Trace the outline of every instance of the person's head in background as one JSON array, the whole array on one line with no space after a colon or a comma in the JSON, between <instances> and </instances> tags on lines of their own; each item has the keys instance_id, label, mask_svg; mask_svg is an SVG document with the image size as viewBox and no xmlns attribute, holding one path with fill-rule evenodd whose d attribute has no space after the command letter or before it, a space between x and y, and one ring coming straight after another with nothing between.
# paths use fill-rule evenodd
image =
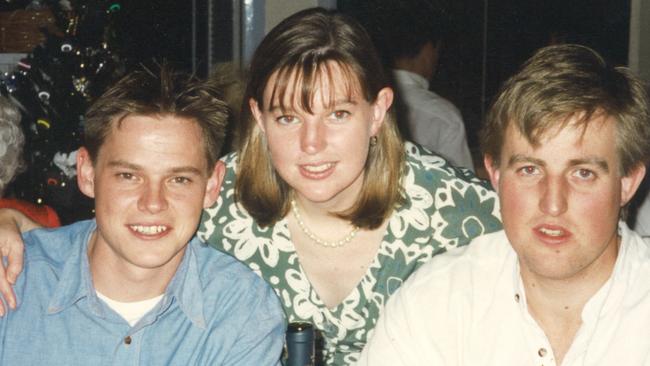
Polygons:
<instances>
[{"instance_id":1,"label":"person's head in background","mask_svg":"<svg viewBox=\"0 0 650 366\"><path fill-rule=\"evenodd\" d=\"M436 72L445 39L450 31L450 17L443 1L437 0L418 0L412 1L390 0L379 3L373 11L376 25L369 26L375 29L377 45L391 68L409 71L420 75L426 79L431 81Z\"/></svg>"},{"instance_id":2,"label":"person's head in background","mask_svg":"<svg viewBox=\"0 0 650 366\"><path fill-rule=\"evenodd\" d=\"M481 138L486 167L493 185L499 194L504 228L522 264L522 272L549 278L567 278L596 267L605 272L613 267L618 247L617 228L623 209L635 193L645 173L645 164L650 157L650 117L647 95L641 82L626 69L609 66L601 56L587 47L576 45L560 45L543 48L524 64L518 73L507 81L489 113ZM533 242L571 243L576 245L553 246L553 251Z\"/></svg>"},{"instance_id":3,"label":"person's head in background","mask_svg":"<svg viewBox=\"0 0 650 366\"><path fill-rule=\"evenodd\" d=\"M402 141L390 111L393 95L388 78L369 36L356 21L342 14L317 8L301 11L284 20L267 35L256 50L251 62L248 85L244 96L239 134L239 163L236 190L237 198L261 226L273 223L286 215L292 198L321 204L334 214L362 228L377 228L390 213L400 198L399 187L404 156ZM320 183L318 177L328 177L326 184Z\"/></svg>"},{"instance_id":4,"label":"person's head in background","mask_svg":"<svg viewBox=\"0 0 650 366\"><path fill-rule=\"evenodd\" d=\"M4 97L0 96L0 168L0 197L4 196L5 190L17 174L21 172L25 167L23 157L23 147L25 142L25 138L20 125L21 116L17 108L8 100Z\"/></svg>"}]
</instances>

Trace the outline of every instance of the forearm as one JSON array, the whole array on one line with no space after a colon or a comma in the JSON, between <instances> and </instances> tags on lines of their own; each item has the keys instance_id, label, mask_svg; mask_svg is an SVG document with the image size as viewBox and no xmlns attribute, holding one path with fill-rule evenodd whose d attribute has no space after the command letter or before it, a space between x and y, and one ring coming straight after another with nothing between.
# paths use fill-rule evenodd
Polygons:
<instances>
[{"instance_id":1,"label":"forearm","mask_svg":"<svg viewBox=\"0 0 650 366\"><path fill-rule=\"evenodd\" d=\"M0 294L5 300L11 309L16 307L16 298L11 285L14 284L23 267L23 256L24 250L21 233L41 226L39 226L20 212L13 209L0 209L0 254L2 257L0 261ZM3 316L6 312L4 305L0 301L0 316Z\"/></svg>"},{"instance_id":2,"label":"forearm","mask_svg":"<svg viewBox=\"0 0 650 366\"><path fill-rule=\"evenodd\" d=\"M0 209L0 226L9 227L14 227L22 233L36 228L42 227L37 223L32 220L21 212L17 210L9 208Z\"/></svg>"}]
</instances>

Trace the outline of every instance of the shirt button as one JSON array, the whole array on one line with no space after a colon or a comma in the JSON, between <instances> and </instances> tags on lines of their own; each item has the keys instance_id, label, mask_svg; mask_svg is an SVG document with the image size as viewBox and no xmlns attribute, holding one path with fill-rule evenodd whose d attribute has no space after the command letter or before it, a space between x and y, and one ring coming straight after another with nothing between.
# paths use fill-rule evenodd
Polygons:
<instances>
[{"instance_id":1,"label":"shirt button","mask_svg":"<svg viewBox=\"0 0 650 366\"><path fill-rule=\"evenodd\" d=\"M124 343L127 345L130 345L132 341L131 337L130 336L126 336L124 339Z\"/></svg>"},{"instance_id":2,"label":"shirt button","mask_svg":"<svg viewBox=\"0 0 650 366\"><path fill-rule=\"evenodd\" d=\"M547 353L547 350L544 348L540 348L538 351L538 355L541 357L545 357Z\"/></svg>"},{"instance_id":3,"label":"shirt button","mask_svg":"<svg viewBox=\"0 0 650 366\"><path fill-rule=\"evenodd\" d=\"M516 302L519 302L520 300L520 296L519 294L515 294L514 298Z\"/></svg>"}]
</instances>

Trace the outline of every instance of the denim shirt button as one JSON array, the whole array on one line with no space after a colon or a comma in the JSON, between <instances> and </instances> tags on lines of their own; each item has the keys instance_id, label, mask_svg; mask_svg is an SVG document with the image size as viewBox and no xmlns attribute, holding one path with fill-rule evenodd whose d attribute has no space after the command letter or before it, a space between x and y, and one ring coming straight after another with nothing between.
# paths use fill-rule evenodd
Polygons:
<instances>
[{"instance_id":1,"label":"denim shirt button","mask_svg":"<svg viewBox=\"0 0 650 366\"><path fill-rule=\"evenodd\" d=\"M124 339L124 343L127 345L130 345L132 341L131 337L130 336L126 336Z\"/></svg>"}]
</instances>

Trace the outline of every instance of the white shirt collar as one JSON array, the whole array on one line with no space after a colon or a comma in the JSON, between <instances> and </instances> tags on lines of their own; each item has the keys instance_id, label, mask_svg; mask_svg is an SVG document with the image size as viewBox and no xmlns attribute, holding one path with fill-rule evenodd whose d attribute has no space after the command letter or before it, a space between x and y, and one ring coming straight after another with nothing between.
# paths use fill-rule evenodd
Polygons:
<instances>
[{"instance_id":1,"label":"white shirt collar","mask_svg":"<svg viewBox=\"0 0 650 366\"><path fill-rule=\"evenodd\" d=\"M428 80L422 76L418 74L409 71L398 69L393 69L393 74L396 82L403 84L413 84L425 89L428 89L430 85Z\"/></svg>"}]
</instances>

